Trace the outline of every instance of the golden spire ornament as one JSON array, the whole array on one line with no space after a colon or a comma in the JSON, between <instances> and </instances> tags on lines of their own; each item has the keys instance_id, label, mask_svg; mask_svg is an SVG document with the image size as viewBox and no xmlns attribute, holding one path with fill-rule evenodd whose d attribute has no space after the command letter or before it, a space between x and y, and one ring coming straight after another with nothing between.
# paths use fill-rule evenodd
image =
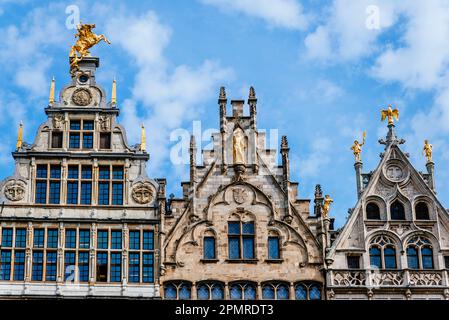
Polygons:
<instances>
[{"instance_id":1,"label":"golden spire ornament","mask_svg":"<svg viewBox=\"0 0 449 320\"><path fill-rule=\"evenodd\" d=\"M18 150L22 147L23 143L23 124L21 120L20 122L18 132L16 147L16 150Z\"/></svg>"},{"instance_id":2,"label":"golden spire ornament","mask_svg":"<svg viewBox=\"0 0 449 320\"><path fill-rule=\"evenodd\" d=\"M360 142L358 140L354 140L354 144L352 145L351 150L353 150L353 152L355 159L356 162L360 162L361 160L361 154L362 148L360 148L364 145L366 136L366 131L363 131L362 138L362 143L358 143Z\"/></svg>"},{"instance_id":3,"label":"golden spire ornament","mask_svg":"<svg viewBox=\"0 0 449 320\"><path fill-rule=\"evenodd\" d=\"M397 122L399 119L399 113L397 108L393 109L392 108L390 104L387 109L383 110L381 110L381 121L384 121L387 117L388 119L388 125L394 125L394 122L393 117Z\"/></svg>"},{"instance_id":4,"label":"golden spire ornament","mask_svg":"<svg viewBox=\"0 0 449 320\"><path fill-rule=\"evenodd\" d=\"M433 147L426 138L424 141L423 153L427 159L427 162L432 162L432 152Z\"/></svg>"},{"instance_id":5,"label":"golden spire ornament","mask_svg":"<svg viewBox=\"0 0 449 320\"><path fill-rule=\"evenodd\" d=\"M112 83L111 100L111 104L116 104L117 101L116 96L116 82L115 77Z\"/></svg>"},{"instance_id":6,"label":"golden spire ornament","mask_svg":"<svg viewBox=\"0 0 449 320\"><path fill-rule=\"evenodd\" d=\"M142 122L141 127L141 139L140 150L144 152L146 151L146 136L144 124Z\"/></svg>"},{"instance_id":7,"label":"golden spire ornament","mask_svg":"<svg viewBox=\"0 0 449 320\"><path fill-rule=\"evenodd\" d=\"M49 104L52 105L54 103L55 99L55 79L53 76L51 83L49 97Z\"/></svg>"}]
</instances>

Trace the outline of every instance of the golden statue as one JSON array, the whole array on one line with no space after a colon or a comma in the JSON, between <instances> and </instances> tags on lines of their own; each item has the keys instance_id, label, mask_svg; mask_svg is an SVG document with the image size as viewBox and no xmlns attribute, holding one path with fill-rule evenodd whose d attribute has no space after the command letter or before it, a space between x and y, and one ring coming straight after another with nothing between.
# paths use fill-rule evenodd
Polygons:
<instances>
[{"instance_id":1,"label":"golden statue","mask_svg":"<svg viewBox=\"0 0 449 320\"><path fill-rule=\"evenodd\" d=\"M23 125L22 120L19 125L17 140L16 146L16 150L18 150L22 147L23 143Z\"/></svg>"},{"instance_id":2,"label":"golden statue","mask_svg":"<svg viewBox=\"0 0 449 320\"><path fill-rule=\"evenodd\" d=\"M394 124L393 118L395 118L398 122L399 113L397 108L396 108L393 110L390 104L387 109L383 110L381 110L381 121L384 121L386 117L387 119L388 117L388 124Z\"/></svg>"},{"instance_id":3,"label":"golden statue","mask_svg":"<svg viewBox=\"0 0 449 320\"><path fill-rule=\"evenodd\" d=\"M245 164L245 150L246 152L245 138L244 134L241 129L239 129L233 132L233 154L234 164Z\"/></svg>"},{"instance_id":4,"label":"golden statue","mask_svg":"<svg viewBox=\"0 0 449 320\"><path fill-rule=\"evenodd\" d=\"M353 150L353 153L355 157L356 162L362 161L361 160L361 154L362 148L360 148L364 145L366 136L366 131L364 131L362 135L362 141L361 145L358 141L359 140L355 140L353 146L352 144L351 150Z\"/></svg>"},{"instance_id":5,"label":"golden statue","mask_svg":"<svg viewBox=\"0 0 449 320\"><path fill-rule=\"evenodd\" d=\"M79 70L78 63L80 61L85 57L90 55L89 49L100 42L102 40L109 44L111 43L103 34L97 35L92 32L92 29L95 28L95 24L80 24L76 26L78 32L74 37L79 39L76 42L71 48L69 56L71 59L70 68L72 75L75 71ZM77 51L78 52L80 56L77 55Z\"/></svg>"},{"instance_id":6,"label":"golden statue","mask_svg":"<svg viewBox=\"0 0 449 320\"><path fill-rule=\"evenodd\" d=\"M322 215L325 217L327 217L329 213L330 209L330 206L333 201L333 199L331 199L329 195L325 195L324 201L322 209Z\"/></svg>"},{"instance_id":7,"label":"golden statue","mask_svg":"<svg viewBox=\"0 0 449 320\"><path fill-rule=\"evenodd\" d=\"M432 162L432 150L433 146L429 143L427 139L425 140L424 141L423 154L426 156L427 160L427 162Z\"/></svg>"}]
</instances>

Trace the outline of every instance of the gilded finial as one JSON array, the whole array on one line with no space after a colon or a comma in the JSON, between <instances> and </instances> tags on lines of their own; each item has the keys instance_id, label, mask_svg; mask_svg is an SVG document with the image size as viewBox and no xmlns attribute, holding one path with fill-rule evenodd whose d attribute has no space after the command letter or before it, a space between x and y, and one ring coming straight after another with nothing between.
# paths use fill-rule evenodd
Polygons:
<instances>
[{"instance_id":1,"label":"gilded finial","mask_svg":"<svg viewBox=\"0 0 449 320\"><path fill-rule=\"evenodd\" d=\"M256 99L256 95L254 87L251 86L249 90L249 99Z\"/></svg>"},{"instance_id":2,"label":"gilded finial","mask_svg":"<svg viewBox=\"0 0 449 320\"><path fill-rule=\"evenodd\" d=\"M432 162L432 152L433 147L426 138L424 141L423 153L427 159L427 162Z\"/></svg>"},{"instance_id":3,"label":"gilded finial","mask_svg":"<svg viewBox=\"0 0 449 320\"><path fill-rule=\"evenodd\" d=\"M388 119L388 125L394 125L394 122L393 117L397 122L399 119L399 113L397 108L394 109L393 110L391 105L389 105L387 109L381 110L381 121L384 121L387 117Z\"/></svg>"},{"instance_id":4,"label":"gilded finial","mask_svg":"<svg viewBox=\"0 0 449 320\"><path fill-rule=\"evenodd\" d=\"M18 150L22 147L23 143L23 124L21 120L20 122L18 132L16 147L16 150Z\"/></svg>"},{"instance_id":5,"label":"gilded finial","mask_svg":"<svg viewBox=\"0 0 449 320\"><path fill-rule=\"evenodd\" d=\"M53 76L51 83L49 97L49 104L52 105L54 103L55 99L55 79Z\"/></svg>"},{"instance_id":6,"label":"gilded finial","mask_svg":"<svg viewBox=\"0 0 449 320\"><path fill-rule=\"evenodd\" d=\"M322 209L322 213L323 217L327 218L329 214L330 208L331 203L333 203L333 199L331 199L329 195L325 195Z\"/></svg>"},{"instance_id":7,"label":"gilded finial","mask_svg":"<svg viewBox=\"0 0 449 320\"><path fill-rule=\"evenodd\" d=\"M144 124L142 122L141 127L141 139L140 150L144 152L146 151L146 136Z\"/></svg>"},{"instance_id":8,"label":"gilded finial","mask_svg":"<svg viewBox=\"0 0 449 320\"><path fill-rule=\"evenodd\" d=\"M116 96L116 80L115 77L112 83L111 98L111 104L116 104L117 101Z\"/></svg>"},{"instance_id":9,"label":"gilded finial","mask_svg":"<svg viewBox=\"0 0 449 320\"><path fill-rule=\"evenodd\" d=\"M226 98L226 94L225 87L223 86L221 87L220 88L219 99L222 100L228 99Z\"/></svg>"},{"instance_id":10,"label":"gilded finial","mask_svg":"<svg viewBox=\"0 0 449 320\"><path fill-rule=\"evenodd\" d=\"M366 136L366 131L363 131L362 138L362 143L358 143L360 142L358 140L354 140L354 144L352 145L351 150L353 150L353 152L355 159L356 162L360 162L361 160L361 154L362 148L360 148L364 145Z\"/></svg>"}]
</instances>

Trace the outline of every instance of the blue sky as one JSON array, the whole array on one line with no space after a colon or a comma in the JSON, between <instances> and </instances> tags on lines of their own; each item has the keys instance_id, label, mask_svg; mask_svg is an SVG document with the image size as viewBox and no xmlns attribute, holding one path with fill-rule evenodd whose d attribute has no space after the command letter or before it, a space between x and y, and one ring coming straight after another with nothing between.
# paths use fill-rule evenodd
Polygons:
<instances>
[{"instance_id":1,"label":"blue sky","mask_svg":"<svg viewBox=\"0 0 449 320\"><path fill-rule=\"evenodd\" d=\"M67 8L78 7L82 22L97 23L96 33L106 33L113 45L100 44L91 51L102 60L96 79L109 91L112 78L117 77L119 102L122 112L119 120L127 128L130 144L137 143L139 138L138 122L145 123L150 156L149 172L152 177L167 177L168 191L181 195L180 181L188 179L188 166L170 164L170 134L180 127L192 132L192 121L201 120L202 129L218 127L217 95L220 85L226 86L229 99L247 99L249 85L255 87L258 99L258 127L265 129L279 129L279 136L288 135L291 151L292 179L299 182L299 197L313 198L314 185L318 182L335 200L332 212L338 227L344 223L348 208L354 206L356 200L353 158L350 147L355 138L360 138L363 130L367 130L367 141L362 154L365 173L376 168L383 147L376 142L386 134L386 124L380 122L380 109L391 103L400 109L400 120L397 124L398 134L408 141L403 147L418 170L425 171L425 160L421 153L424 138L428 138L434 147L437 191L441 201L447 205L449 194L446 184L449 179L449 84L449 5L447 1L343 0L324 1L312 0L202 0L140 1L67 1L57 2L0 0L0 31L3 36L0 45L0 113L0 130L3 142L0 146L0 176L5 177L12 173L14 163L9 153L14 149L18 122L23 119L25 141L32 142L39 124L45 120L44 112L51 78L55 75L57 90L69 81L67 56L75 31L66 27Z\"/></svg>"}]
</instances>

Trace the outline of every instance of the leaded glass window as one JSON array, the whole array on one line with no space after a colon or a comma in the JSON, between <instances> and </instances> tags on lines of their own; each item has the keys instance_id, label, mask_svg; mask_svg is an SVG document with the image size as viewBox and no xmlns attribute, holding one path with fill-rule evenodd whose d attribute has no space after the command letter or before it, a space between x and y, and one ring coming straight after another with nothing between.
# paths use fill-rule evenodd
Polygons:
<instances>
[{"instance_id":1,"label":"leaded glass window","mask_svg":"<svg viewBox=\"0 0 449 320\"><path fill-rule=\"evenodd\" d=\"M214 259L216 258L215 249L215 237L211 236L208 236L204 237L204 259Z\"/></svg>"},{"instance_id":2,"label":"leaded glass window","mask_svg":"<svg viewBox=\"0 0 449 320\"><path fill-rule=\"evenodd\" d=\"M228 223L228 237L229 255L229 259L255 259L255 246L254 242L255 234L254 222L247 222L233 221Z\"/></svg>"},{"instance_id":3,"label":"leaded glass window","mask_svg":"<svg viewBox=\"0 0 449 320\"><path fill-rule=\"evenodd\" d=\"M268 237L268 255L269 259L280 259L279 241L279 237L275 236L272 236Z\"/></svg>"}]
</instances>

